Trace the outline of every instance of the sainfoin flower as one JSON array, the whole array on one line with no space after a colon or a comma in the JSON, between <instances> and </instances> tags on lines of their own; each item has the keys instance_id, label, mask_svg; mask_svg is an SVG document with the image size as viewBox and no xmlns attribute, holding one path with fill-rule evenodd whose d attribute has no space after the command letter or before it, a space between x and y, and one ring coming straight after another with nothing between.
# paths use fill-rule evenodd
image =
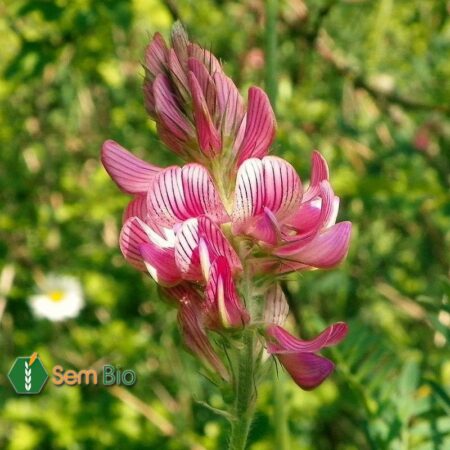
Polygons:
<instances>
[{"instance_id":1,"label":"sainfoin flower","mask_svg":"<svg viewBox=\"0 0 450 450\"><path fill-rule=\"evenodd\" d=\"M146 51L144 93L147 111L156 122L160 137L167 146L189 162L183 165L161 168L140 160L114 141L106 141L102 150L102 164L121 190L133 197L124 213L119 246L126 260L137 269L149 273L178 308L180 325L187 347L223 379L230 379L230 369L211 338L216 331L232 340L246 329L259 329L259 345L277 358L301 388L311 389L319 385L333 370L334 363L316 353L323 348L336 344L345 337L347 326L341 322L332 325L310 342L297 339L282 328L289 309L278 280L280 276L297 271L332 268L341 263L347 255L351 231L351 222L336 222L340 201L331 188L327 163L319 152L313 152L310 182L305 188L293 166L281 158L267 154L275 133L275 119L266 94L260 88L250 88L247 109L235 85L224 73L220 62L208 51L189 41L183 28L177 24L172 32L170 49L160 34L154 36Z\"/></svg>"},{"instance_id":2,"label":"sainfoin flower","mask_svg":"<svg viewBox=\"0 0 450 450\"><path fill-rule=\"evenodd\" d=\"M48 319L52 321L60 321L71 318L77 317L84 304L84 300L82 288L78 279L72 276L52 275L47 275L39 285L39 293L29 298L29 304L33 312L36 317Z\"/></svg>"}]
</instances>

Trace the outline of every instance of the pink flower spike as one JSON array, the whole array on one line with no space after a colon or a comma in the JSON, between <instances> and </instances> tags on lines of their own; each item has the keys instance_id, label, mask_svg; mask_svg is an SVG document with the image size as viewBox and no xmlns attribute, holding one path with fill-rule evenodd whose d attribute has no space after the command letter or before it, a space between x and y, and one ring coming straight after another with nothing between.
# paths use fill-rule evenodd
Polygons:
<instances>
[{"instance_id":1,"label":"pink flower spike","mask_svg":"<svg viewBox=\"0 0 450 450\"><path fill-rule=\"evenodd\" d=\"M178 315L178 319L181 327L185 343L188 348L208 366L215 370L224 380L229 380L229 375L227 370L212 347L207 336L203 322L202 313L195 301L185 301L180 307Z\"/></svg>"},{"instance_id":2,"label":"pink flower spike","mask_svg":"<svg viewBox=\"0 0 450 450\"><path fill-rule=\"evenodd\" d=\"M209 324L212 328L240 328L250 321L250 316L241 303L236 290L231 274L230 267L225 257L218 256L211 266L210 274L206 289L206 298L208 303L207 312L210 321Z\"/></svg>"},{"instance_id":3,"label":"pink flower spike","mask_svg":"<svg viewBox=\"0 0 450 450\"><path fill-rule=\"evenodd\" d=\"M255 87L250 87L248 95L248 102L246 126L245 133L241 144L237 151L237 165L239 166L247 159L253 157L261 158L267 154L270 146L275 138L276 126L276 122L274 114L267 95L262 89Z\"/></svg>"},{"instance_id":4,"label":"pink flower spike","mask_svg":"<svg viewBox=\"0 0 450 450\"><path fill-rule=\"evenodd\" d=\"M113 140L107 140L103 145L101 155L101 161L106 170L113 180L122 191L129 194L141 194L146 193L150 185L155 177L162 169L147 163L141 160L132 154Z\"/></svg>"},{"instance_id":5,"label":"pink flower spike","mask_svg":"<svg viewBox=\"0 0 450 450\"><path fill-rule=\"evenodd\" d=\"M181 168L174 166L164 170L157 176L147 197L147 203L149 218L159 226L172 227L177 223L206 214L216 222L221 223L228 219L222 203L209 174L206 168L195 163L185 165Z\"/></svg>"},{"instance_id":6,"label":"pink flower spike","mask_svg":"<svg viewBox=\"0 0 450 450\"><path fill-rule=\"evenodd\" d=\"M305 244L301 241L297 242L298 249L295 248L294 244L287 246L286 248L282 247L274 251L275 256L288 258L291 261L322 269L335 267L343 261L347 255L350 242L351 230L352 226L351 222L341 222L327 229Z\"/></svg>"},{"instance_id":7,"label":"pink flower spike","mask_svg":"<svg viewBox=\"0 0 450 450\"><path fill-rule=\"evenodd\" d=\"M189 71L188 75L189 85L192 96L195 122L198 140L200 148L205 155L211 157L215 156L221 151L222 145L222 141L219 133L214 125L208 109L207 104L200 85L197 79L193 73Z\"/></svg>"}]
</instances>

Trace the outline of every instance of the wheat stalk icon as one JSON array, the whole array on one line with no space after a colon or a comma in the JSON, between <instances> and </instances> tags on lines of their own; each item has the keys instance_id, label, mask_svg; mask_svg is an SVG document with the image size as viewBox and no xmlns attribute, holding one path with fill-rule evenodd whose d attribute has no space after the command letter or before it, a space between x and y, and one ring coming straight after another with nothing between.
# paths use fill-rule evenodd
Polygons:
<instances>
[{"instance_id":1,"label":"wheat stalk icon","mask_svg":"<svg viewBox=\"0 0 450 450\"><path fill-rule=\"evenodd\" d=\"M35 361L38 355L35 351L31 356L28 362L25 362L25 387L26 391L30 391L31 390L32 372L31 367Z\"/></svg>"}]
</instances>

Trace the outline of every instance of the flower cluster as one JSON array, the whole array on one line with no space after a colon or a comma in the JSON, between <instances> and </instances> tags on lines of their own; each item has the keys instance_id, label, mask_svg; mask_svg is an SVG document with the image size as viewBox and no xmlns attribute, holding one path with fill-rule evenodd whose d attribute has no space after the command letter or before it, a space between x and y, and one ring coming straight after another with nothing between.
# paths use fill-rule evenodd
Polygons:
<instances>
[{"instance_id":1,"label":"flower cluster","mask_svg":"<svg viewBox=\"0 0 450 450\"><path fill-rule=\"evenodd\" d=\"M290 272L334 267L344 259L348 251L351 229L350 222L336 223L339 202L330 185L327 163L318 152L313 152L311 178L308 188L304 187L293 166L281 158L267 155L275 134L276 122L267 95L257 87L250 88L246 108L238 89L224 73L220 62L208 51L189 41L181 24L173 27L170 48L159 33L154 36L146 50L144 90L146 109L156 123L160 137L168 147L189 162L184 165L161 168L142 161L113 141L106 141L102 150L102 163L121 191L134 196L125 211L120 239L120 248L126 260L137 269L148 272L178 307L180 323L186 346L225 379L229 377L228 370L216 351L208 333L229 331L235 333L249 327L257 328L264 337L266 351L276 356L300 387L310 390L320 384L333 370L333 362L316 354L321 348L341 342L348 330L343 322L332 325L311 341L298 340L282 328L288 312L287 302L277 279Z\"/></svg>"}]
</instances>

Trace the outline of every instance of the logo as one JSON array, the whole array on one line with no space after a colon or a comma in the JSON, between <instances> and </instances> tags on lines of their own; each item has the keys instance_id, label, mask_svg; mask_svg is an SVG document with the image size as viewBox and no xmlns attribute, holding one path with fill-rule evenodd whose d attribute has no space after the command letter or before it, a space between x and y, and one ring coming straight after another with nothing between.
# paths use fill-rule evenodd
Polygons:
<instances>
[{"instance_id":1,"label":"logo","mask_svg":"<svg viewBox=\"0 0 450 450\"><path fill-rule=\"evenodd\" d=\"M87 385L91 384L96 385L101 383L105 386L119 385L132 386L136 383L137 377L135 371L130 369L124 370L109 364L103 366L101 379L96 369L66 370L60 365L55 365L52 370L52 375L51 382L56 386L71 386L84 384ZM46 383L48 379L48 375L37 353L35 352L29 357L18 357L13 364L8 374L8 377L17 394L39 394Z\"/></svg>"},{"instance_id":2,"label":"logo","mask_svg":"<svg viewBox=\"0 0 450 450\"><path fill-rule=\"evenodd\" d=\"M13 364L8 374L8 377L17 394L39 394L48 379L48 375L37 353L35 352L29 357L18 357Z\"/></svg>"}]
</instances>

